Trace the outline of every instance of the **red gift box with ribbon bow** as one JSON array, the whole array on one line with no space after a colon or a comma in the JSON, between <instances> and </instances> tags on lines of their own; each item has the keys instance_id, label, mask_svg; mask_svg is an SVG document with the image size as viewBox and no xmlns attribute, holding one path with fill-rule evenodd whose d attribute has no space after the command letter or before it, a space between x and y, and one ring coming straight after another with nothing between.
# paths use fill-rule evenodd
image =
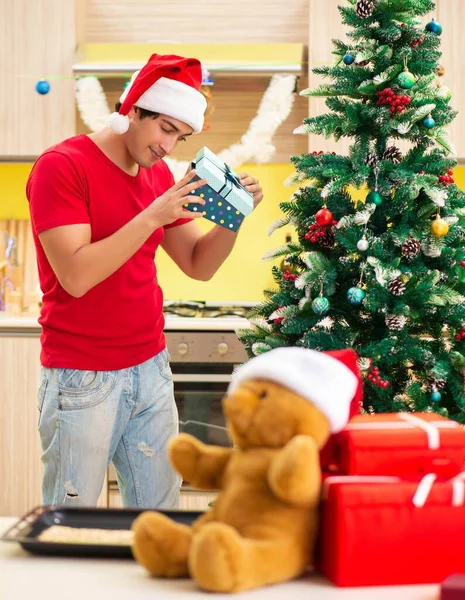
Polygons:
<instances>
[{"instance_id":1,"label":"red gift box with ribbon bow","mask_svg":"<svg viewBox=\"0 0 465 600\"><path fill-rule=\"evenodd\" d=\"M429 473L435 473L445 478L450 478L463 470L465 465L465 429L462 425L433 413L384 413L386 414L357 415L352 418L343 430L331 439L332 449L329 463L323 464L323 469L335 474L354 475L380 475L406 477L420 477Z\"/></svg>"},{"instance_id":2,"label":"red gift box with ribbon bow","mask_svg":"<svg viewBox=\"0 0 465 600\"><path fill-rule=\"evenodd\" d=\"M465 485L462 472L458 477L448 481L438 481L436 475L428 474L418 482L407 481L397 477L328 476L323 483L323 495L317 563L322 574L340 587L422 584L439 583L452 574L465 571Z\"/></svg>"}]
</instances>

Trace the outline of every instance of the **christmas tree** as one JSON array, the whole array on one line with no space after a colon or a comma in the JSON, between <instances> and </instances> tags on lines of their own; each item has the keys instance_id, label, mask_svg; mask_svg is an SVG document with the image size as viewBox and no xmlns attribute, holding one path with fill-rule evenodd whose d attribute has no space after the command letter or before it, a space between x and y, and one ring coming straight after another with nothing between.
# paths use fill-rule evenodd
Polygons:
<instances>
[{"instance_id":1,"label":"christmas tree","mask_svg":"<svg viewBox=\"0 0 465 600\"><path fill-rule=\"evenodd\" d=\"M297 172L293 180L301 185L290 201L280 203L283 216L272 228L294 225L297 239L267 254L270 259L281 258L281 267L272 267L276 289L265 290L265 299L249 314L250 328L237 332L252 357L276 347L296 345L321 350L351 347L357 351L364 382L364 409L369 412L432 411L465 422L465 243L465 197L453 181L454 151L446 129L457 113L449 106L451 92L438 81L441 25L434 20L423 26L436 6L429 0L349 0L338 9L349 30L347 41L333 41L337 64L312 69L329 81L312 90L305 90L302 95L326 97L327 113L306 119L297 133L320 134L337 140L349 136L351 144L347 157L331 152L313 152L290 158ZM354 200L353 189L366 190L361 200Z\"/></svg>"}]
</instances>

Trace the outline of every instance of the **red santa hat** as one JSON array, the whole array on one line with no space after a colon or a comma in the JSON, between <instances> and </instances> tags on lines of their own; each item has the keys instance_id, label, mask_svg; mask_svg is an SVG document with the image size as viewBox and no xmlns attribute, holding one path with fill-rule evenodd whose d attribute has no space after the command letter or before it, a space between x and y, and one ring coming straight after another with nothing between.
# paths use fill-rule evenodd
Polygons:
<instances>
[{"instance_id":1,"label":"red santa hat","mask_svg":"<svg viewBox=\"0 0 465 600\"><path fill-rule=\"evenodd\" d=\"M299 347L282 347L270 351L253 358L234 372L227 393L232 394L243 382L252 379L265 379L273 381L285 387L313 403L328 418L333 434L343 429L350 417L359 411L362 389L361 380L358 370L356 353L350 349L326 353Z\"/></svg>"},{"instance_id":2,"label":"red santa hat","mask_svg":"<svg viewBox=\"0 0 465 600\"><path fill-rule=\"evenodd\" d=\"M207 105L204 95L199 91L202 83L202 71L201 64L196 58L185 58L174 55L161 55L153 54L144 67L133 75L129 84L124 91L120 98L121 106L119 111L111 114L108 121L109 126L115 133L122 134L128 130L129 124L128 113L134 105L150 111L170 116L192 127L195 133L199 133L203 129L204 115Z\"/></svg>"}]
</instances>

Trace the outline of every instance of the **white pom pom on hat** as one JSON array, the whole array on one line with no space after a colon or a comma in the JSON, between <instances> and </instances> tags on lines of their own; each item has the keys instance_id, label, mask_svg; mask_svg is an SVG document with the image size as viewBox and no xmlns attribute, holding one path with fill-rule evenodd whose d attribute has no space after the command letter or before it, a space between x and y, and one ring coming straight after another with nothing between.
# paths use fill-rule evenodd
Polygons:
<instances>
[{"instance_id":1,"label":"white pom pom on hat","mask_svg":"<svg viewBox=\"0 0 465 600\"><path fill-rule=\"evenodd\" d=\"M127 132L129 128L129 119L127 115L123 115L117 112L114 112L109 115L108 120L108 124L111 130L115 133L119 134L123 134Z\"/></svg>"},{"instance_id":2,"label":"white pom pom on hat","mask_svg":"<svg viewBox=\"0 0 465 600\"><path fill-rule=\"evenodd\" d=\"M200 91L202 80L202 70L200 62L194 58L185 58L173 55L160 55L154 54L140 71L134 73L129 84L124 91L120 98L121 106L118 113L112 113L108 120L108 124L112 131L119 134L125 133L129 127L128 113L134 105L158 113L173 117L192 127L194 134L202 131L204 120L204 114L207 107L206 99Z\"/></svg>"},{"instance_id":3,"label":"white pom pom on hat","mask_svg":"<svg viewBox=\"0 0 465 600\"><path fill-rule=\"evenodd\" d=\"M227 394L232 394L243 382L253 379L265 379L277 383L301 396L314 404L328 418L333 434L344 428L351 414L351 406L354 400L358 401L361 388L361 381L356 364L356 354L351 350L334 352L332 356L328 354L309 349L296 347L284 347L271 350L253 358L233 372Z\"/></svg>"}]
</instances>

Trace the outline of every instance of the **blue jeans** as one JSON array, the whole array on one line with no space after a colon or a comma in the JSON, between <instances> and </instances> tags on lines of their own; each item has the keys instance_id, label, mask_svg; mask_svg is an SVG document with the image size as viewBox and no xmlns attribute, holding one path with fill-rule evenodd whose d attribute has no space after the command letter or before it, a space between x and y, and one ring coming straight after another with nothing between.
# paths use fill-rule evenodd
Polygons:
<instances>
[{"instance_id":1,"label":"blue jeans","mask_svg":"<svg viewBox=\"0 0 465 600\"><path fill-rule=\"evenodd\" d=\"M166 450L169 439L178 433L178 417L174 398L173 385L168 353L166 349L155 357L137 366L115 371L88 371L43 367L38 395L39 419L39 430L43 452L42 461L44 465L43 502L48 505L96 506L107 468L113 461L124 506L145 508L174 507L178 505L181 480L169 464Z\"/></svg>"}]
</instances>

